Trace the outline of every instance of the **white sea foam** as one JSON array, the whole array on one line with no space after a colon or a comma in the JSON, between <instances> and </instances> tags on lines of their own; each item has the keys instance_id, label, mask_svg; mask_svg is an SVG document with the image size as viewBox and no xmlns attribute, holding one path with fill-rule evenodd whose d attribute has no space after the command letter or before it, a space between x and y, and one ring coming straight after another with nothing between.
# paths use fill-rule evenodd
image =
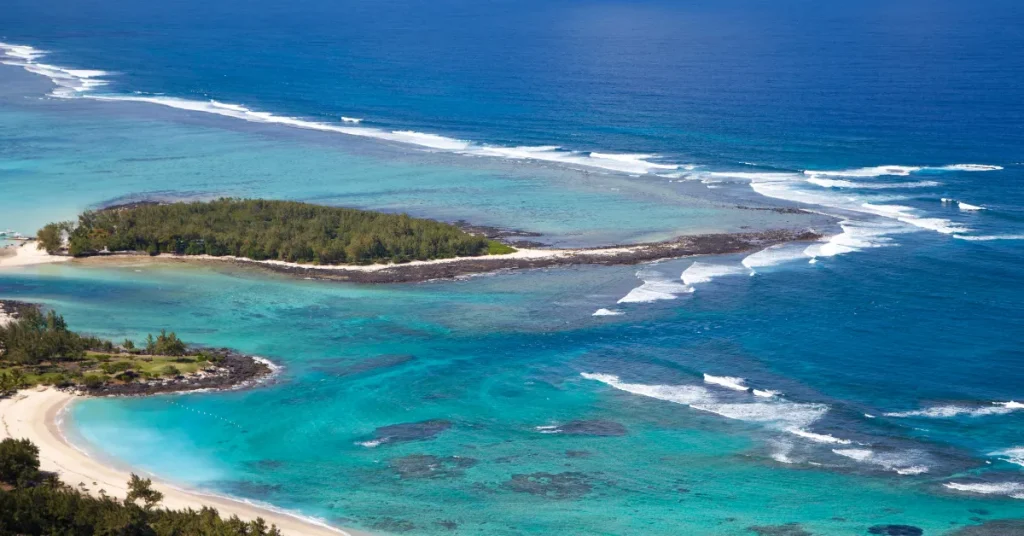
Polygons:
<instances>
[{"instance_id":1,"label":"white sea foam","mask_svg":"<svg viewBox=\"0 0 1024 536\"><path fill-rule=\"evenodd\" d=\"M788 262L797 260L806 259L805 246L798 244L781 244L772 246L749 255L742 260L741 264L753 273L759 268L763 268L775 266Z\"/></svg>"},{"instance_id":2,"label":"white sea foam","mask_svg":"<svg viewBox=\"0 0 1024 536\"><path fill-rule=\"evenodd\" d=\"M1008 496L1017 499L1024 499L1024 483L1016 482L988 483L964 483L950 482L943 484L946 488L958 491L981 494L991 495L991 494Z\"/></svg>"},{"instance_id":3,"label":"white sea foam","mask_svg":"<svg viewBox=\"0 0 1024 536\"><path fill-rule=\"evenodd\" d=\"M375 448L386 441L382 439L380 440L371 440L360 442L355 443L368 448Z\"/></svg>"},{"instance_id":4,"label":"white sea foam","mask_svg":"<svg viewBox=\"0 0 1024 536\"><path fill-rule=\"evenodd\" d=\"M929 472L929 467L921 462L925 455L918 451L894 452L886 452L880 453L869 449L859 448L852 448L848 449L832 449L835 454L863 463L879 466L884 469L893 471L901 475L915 475Z\"/></svg>"},{"instance_id":5,"label":"white sea foam","mask_svg":"<svg viewBox=\"0 0 1024 536\"><path fill-rule=\"evenodd\" d=\"M885 221L871 222L847 220L839 223L842 232L827 238L825 241L810 245L803 252L804 256L809 257L813 260L819 257L829 257L871 248L889 246L893 244L891 235L906 231L906 229Z\"/></svg>"},{"instance_id":6,"label":"white sea foam","mask_svg":"<svg viewBox=\"0 0 1024 536\"><path fill-rule=\"evenodd\" d=\"M1009 462L1017 465L1024 466L1024 447L1013 447L1013 448L997 451L990 454L1004 458Z\"/></svg>"},{"instance_id":7,"label":"white sea foam","mask_svg":"<svg viewBox=\"0 0 1024 536\"><path fill-rule=\"evenodd\" d=\"M890 183L862 182L852 181L840 179L828 179L824 178L810 177L805 182L826 188L839 188L862 189L907 189L931 187L939 186L941 183L934 181L921 181Z\"/></svg>"},{"instance_id":8,"label":"white sea foam","mask_svg":"<svg viewBox=\"0 0 1024 536\"><path fill-rule=\"evenodd\" d=\"M791 428L786 430L789 433L808 439L817 443L847 445L854 443L850 440L838 438L829 434L821 434L812 432L798 428Z\"/></svg>"},{"instance_id":9,"label":"white sea foam","mask_svg":"<svg viewBox=\"0 0 1024 536\"><path fill-rule=\"evenodd\" d=\"M838 170L810 170L804 171L805 175L816 178L825 177L841 177L872 178L886 176L907 176L922 171L960 171L977 172L1003 170L1002 166L979 164L952 164L941 166L921 166L887 165Z\"/></svg>"},{"instance_id":10,"label":"white sea foam","mask_svg":"<svg viewBox=\"0 0 1024 536\"><path fill-rule=\"evenodd\" d=\"M627 295L620 299L617 303L648 303L663 300L669 300L676 299L678 295L692 293L692 288L678 281L666 277L658 272L641 270L637 273L637 277L644 281L642 285L631 290Z\"/></svg>"},{"instance_id":11,"label":"white sea foam","mask_svg":"<svg viewBox=\"0 0 1024 536\"><path fill-rule=\"evenodd\" d=\"M583 378L599 381L620 390L639 395L684 405L696 410L707 412L731 419L762 424L783 431L794 429L805 429L818 420L828 411L828 406L821 404L792 402L776 399L765 401L739 402L723 401L707 388L695 385L649 385L622 382L618 376L596 373L580 373Z\"/></svg>"},{"instance_id":12,"label":"white sea foam","mask_svg":"<svg viewBox=\"0 0 1024 536\"><path fill-rule=\"evenodd\" d=\"M752 393L756 396L766 398L771 398L783 394L779 391L771 390L756 389L752 389Z\"/></svg>"},{"instance_id":13,"label":"white sea foam","mask_svg":"<svg viewBox=\"0 0 1024 536\"><path fill-rule=\"evenodd\" d=\"M748 391L750 388L744 384L745 380L743 378L724 376L715 376L704 373L703 378L705 383L716 385L730 389L740 391Z\"/></svg>"},{"instance_id":14,"label":"white sea foam","mask_svg":"<svg viewBox=\"0 0 1024 536\"><path fill-rule=\"evenodd\" d=\"M591 315L594 316L619 316L625 314L624 312L617 310L610 309L604 308L600 308Z\"/></svg>"},{"instance_id":15,"label":"white sea foam","mask_svg":"<svg viewBox=\"0 0 1024 536\"><path fill-rule=\"evenodd\" d=\"M961 201L958 202L958 206L961 211L975 211L984 210L985 207L969 204Z\"/></svg>"},{"instance_id":16,"label":"white sea foam","mask_svg":"<svg viewBox=\"0 0 1024 536\"><path fill-rule=\"evenodd\" d=\"M546 425L544 426L536 426L535 429L539 432L545 434L556 434L562 432L558 426L552 425Z\"/></svg>"},{"instance_id":17,"label":"white sea foam","mask_svg":"<svg viewBox=\"0 0 1024 536\"><path fill-rule=\"evenodd\" d=\"M1004 415L1024 408L1024 403L1010 401L1008 402L994 402L987 406L977 406L973 407L954 405L937 406L920 410L884 413L885 416L901 418L912 417L943 418L950 418L960 416L967 416L974 417L994 415Z\"/></svg>"},{"instance_id":18,"label":"white sea foam","mask_svg":"<svg viewBox=\"0 0 1024 536\"><path fill-rule=\"evenodd\" d=\"M728 275L732 275L745 273L745 270L739 266L703 263L698 261L693 263L681 274L681 278L684 284L688 286L709 282L718 277Z\"/></svg>"},{"instance_id":19,"label":"white sea foam","mask_svg":"<svg viewBox=\"0 0 1024 536\"><path fill-rule=\"evenodd\" d=\"M954 238L969 241L984 241L1007 240L1024 240L1024 234L989 235L969 235L953 234Z\"/></svg>"},{"instance_id":20,"label":"white sea foam","mask_svg":"<svg viewBox=\"0 0 1024 536\"><path fill-rule=\"evenodd\" d=\"M907 176L924 168L916 166L890 165L867 167L839 170L810 170L804 171L804 174L811 177L861 177L865 178L885 176Z\"/></svg>"},{"instance_id":21,"label":"white sea foam","mask_svg":"<svg viewBox=\"0 0 1024 536\"><path fill-rule=\"evenodd\" d=\"M105 71L72 69L36 62L47 53L27 46L0 43L2 63L21 67L31 72L48 77L58 86L53 95L59 97L86 97L98 100L136 102L160 105L187 111L206 113L258 123L276 124L285 126L371 138L412 145L428 149L460 153L469 155L532 160L561 164L578 168L597 169L636 175L675 171L693 167L657 161L661 157L652 154L595 152L567 150L557 146L511 147L481 144L435 134L410 131L393 131L358 126L363 119L341 116L341 123L329 123L279 115L250 109L244 105L138 93L130 94L85 94L110 82L102 78L111 74Z\"/></svg>"},{"instance_id":22,"label":"white sea foam","mask_svg":"<svg viewBox=\"0 0 1024 536\"><path fill-rule=\"evenodd\" d=\"M996 165L972 164L954 164L952 165L942 166L936 169L955 171L967 171L971 172L994 171L1005 169L1003 167Z\"/></svg>"},{"instance_id":23,"label":"white sea foam","mask_svg":"<svg viewBox=\"0 0 1024 536\"><path fill-rule=\"evenodd\" d=\"M772 459L780 463L787 464L793 464L798 462L791 457L794 446L790 441L771 441L774 448L770 455Z\"/></svg>"}]
</instances>

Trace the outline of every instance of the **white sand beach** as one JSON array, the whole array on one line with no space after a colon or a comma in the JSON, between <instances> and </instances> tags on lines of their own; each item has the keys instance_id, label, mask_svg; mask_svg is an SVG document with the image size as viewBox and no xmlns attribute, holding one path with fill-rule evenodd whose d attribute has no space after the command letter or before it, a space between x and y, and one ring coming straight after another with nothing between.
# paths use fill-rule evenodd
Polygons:
<instances>
[{"instance_id":1,"label":"white sand beach","mask_svg":"<svg viewBox=\"0 0 1024 536\"><path fill-rule=\"evenodd\" d=\"M75 399L76 395L49 388L22 390L11 398L0 399L0 438L28 438L40 448L41 470L56 472L62 481L75 487L84 482L84 490L96 495L102 489L107 495L122 498L126 495L130 472L103 463L83 453L67 443L59 429L57 421L66 407ZM341 535L366 536L366 533L332 528L298 517L227 498L208 495L181 489L154 479L154 488L163 493L165 497L159 506L174 509L213 507L224 517L235 515L244 520L253 520L260 516L269 524L274 524L286 535L336 536Z\"/></svg>"},{"instance_id":2,"label":"white sand beach","mask_svg":"<svg viewBox=\"0 0 1024 536\"><path fill-rule=\"evenodd\" d=\"M5 248L8 251L13 249L13 254L0 255L0 269L4 268L19 267L53 263L64 262L71 260L71 257L65 256L52 255L37 247L37 242L33 240L29 240L14 248Z\"/></svg>"}]
</instances>

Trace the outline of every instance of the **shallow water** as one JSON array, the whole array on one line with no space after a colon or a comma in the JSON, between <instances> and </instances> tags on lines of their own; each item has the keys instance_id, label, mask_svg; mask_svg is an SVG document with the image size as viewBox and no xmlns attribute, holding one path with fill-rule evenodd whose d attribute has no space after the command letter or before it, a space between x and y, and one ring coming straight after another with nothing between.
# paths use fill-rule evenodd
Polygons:
<instances>
[{"instance_id":1,"label":"shallow water","mask_svg":"<svg viewBox=\"0 0 1024 536\"><path fill-rule=\"evenodd\" d=\"M552 245L591 245L662 239L684 233L794 226L841 233L825 243L787 245L747 255L679 260L634 267L570 267L411 285L361 286L291 279L244 268L149 263L44 266L0 272L0 297L41 301L62 311L74 328L119 340L168 327L192 343L230 347L270 358L285 368L274 384L247 391L81 402L67 424L89 449L179 483L259 501L374 532L517 534L752 534L792 522L815 535L865 534L874 525L908 524L938 535L989 519L1024 518L1023 429L1024 353L1020 350L1024 217L1019 48L1019 3L870 2L851 5L720 3L549 3L533 6L441 4L412 18L357 1L283 12L270 5L203 4L204 24L154 24L181 15L161 7L100 2L88 12L49 1L11 3L0 26L1 40L50 50L32 62L117 73L63 81L109 80L71 99L47 97L54 84L16 64L0 67L0 225L24 231L102 204L141 198L186 199L230 195L298 199L530 230ZM410 144L123 100L141 96L230 103L329 126L440 134L444 139L403 135ZM737 209L795 203L833 217ZM608 169L644 165L648 175ZM657 156L596 157L587 151Z\"/></svg>"}]
</instances>

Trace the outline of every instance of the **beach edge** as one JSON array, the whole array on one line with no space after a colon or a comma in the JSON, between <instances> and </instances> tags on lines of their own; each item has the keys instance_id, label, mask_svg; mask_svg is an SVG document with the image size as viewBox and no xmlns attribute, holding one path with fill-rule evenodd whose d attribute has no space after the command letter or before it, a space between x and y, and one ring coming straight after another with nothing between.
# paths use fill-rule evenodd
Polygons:
<instances>
[{"instance_id":1,"label":"beach edge","mask_svg":"<svg viewBox=\"0 0 1024 536\"><path fill-rule=\"evenodd\" d=\"M126 495L130 472L95 459L70 443L60 430L59 420L72 403L84 397L52 388L22 390L10 397L0 399L0 438L29 439L38 447L41 470L56 473L65 484L98 496L101 490L108 496L123 499ZM177 510L214 508L223 516L237 516L246 522L261 518L269 524L276 525L285 535L336 536L369 536L370 533L335 527L280 510L259 506L243 501L182 488L155 478L152 487L165 495L159 507Z\"/></svg>"}]
</instances>

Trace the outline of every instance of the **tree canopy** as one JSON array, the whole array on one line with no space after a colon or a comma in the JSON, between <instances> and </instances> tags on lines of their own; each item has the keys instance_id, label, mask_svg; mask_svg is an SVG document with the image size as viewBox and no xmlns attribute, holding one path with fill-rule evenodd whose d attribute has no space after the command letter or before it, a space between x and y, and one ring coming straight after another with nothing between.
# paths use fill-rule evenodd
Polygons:
<instances>
[{"instance_id":1,"label":"tree canopy","mask_svg":"<svg viewBox=\"0 0 1024 536\"><path fill-rule=\"evenodd\" d=\"M162 499L162 493L152 489L150 480L131 474L128 497L123 501L107 496L99 489L100 497L93 497L61 482L52 475L44 479L39 469L38 448L27 439L16 440L8 438L0 442L0 481L12 487L0 487L0 534L37 534L79 536L119 535L124 536L164 536L197 535L240 536L280 536L279 530L262 519L246 522L234 516L223 520L215 509L190 510L170 510L155 507Z\"/></svg>"},{"instance_id":2,"label":"tree canopy","mask_svg":"<svg viewBox=\"0 0 1024 536\"><path fill-rule=\"evenodd\" d=\"M40 230L37 236L42 247L52 253L63 249L66 235L69 254L78 256L105 252L131 251L188 255L237 256L251 259L323 264L362 264L411 261L512 252L512 248L466 232L453 225L399 214L391 214L286 201L223 198L215 201L165 204L145 203L82 213L76 225L70 222L52 223Z\"/></svg>"}]
</instances>

